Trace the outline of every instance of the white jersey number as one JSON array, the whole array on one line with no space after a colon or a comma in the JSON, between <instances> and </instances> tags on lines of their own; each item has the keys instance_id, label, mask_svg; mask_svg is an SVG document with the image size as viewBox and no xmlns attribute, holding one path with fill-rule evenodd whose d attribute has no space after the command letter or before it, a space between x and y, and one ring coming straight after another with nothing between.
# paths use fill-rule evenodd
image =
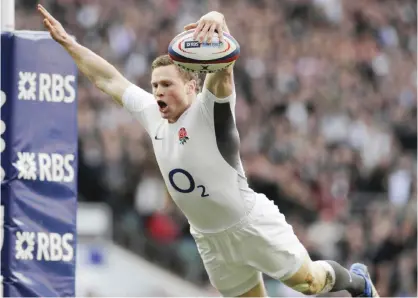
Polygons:
<instances>
[{"instance_id":1,"label":"white jersey number","mask_svg":"<svg viewBox=\"0 0 418 298\"><path fill-rule=\"evenodd\" d=\"M176 168L176 169L171 170L169 173L169 179L170 183L175 190L181 193L189 193L193 192L196 188L198 189L200 188L202 192L201 193L201 197L206 197L210 194L206 193L206 189L204 185L200 185L196 186L196 184L191 174L187 171L183 169ZM174 180L174 176L177 174L181 174L185 176L189 181L190 186L186 189L181 188L177 186Z\"/></svg>"}]
</instances>

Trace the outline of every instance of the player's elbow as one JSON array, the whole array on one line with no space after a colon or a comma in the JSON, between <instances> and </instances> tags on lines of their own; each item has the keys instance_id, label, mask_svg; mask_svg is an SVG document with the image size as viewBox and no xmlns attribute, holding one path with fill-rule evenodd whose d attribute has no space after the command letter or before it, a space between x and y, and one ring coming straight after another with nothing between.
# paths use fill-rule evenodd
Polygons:
<instances>
[{"instance_id":1,"label":"player's elbow","mask_svg":"<svg viewBox=\"0 0 418 298\"><path fill-rule=\"evenodd\" d=\"M100 90L106 93L107 93L110 84L109 80L102 78L97 78L93 80L92 79L92 83Z\"/></svg>"},{"instance_id":2,"label":"player's elbow","mask_svg":"<svg viewBox=\"0 0 418 298\"><path fill-rule=\"evenodd\" d=\"M205 82L206 88L218 98L224 98L229 96L233 93L234 87L234 83L232 71L232 68L228 68L228 69L220 71L216 73L208 75L209 76Z\"/></svg>"},{"instance_id":3,"label":"player's elbow","mask_svg":"<svg viewBox=\"0 0 418 298\"><path fill-rule=\"evenodd\" d=\"M122 105L122 100L123 94L126 89L130 84L130 82L123 77L121 76L122 77L106 78L101 78L94 81L95 86L103 92L111 96L118 104Z\"/></svg>"},{"instance_id":4,"label":"player's elbow","mask_svg":"<svg viewBox=\"0 0 418 298\"><path fill-rule=\"evenodd\" d=\"M93 80L93 84L100 90L105 93L112 96L112 98L114 94L113 90L115 89L114 85L115 85L113 81L108 79L102 78L98 78L100 79Z\"/></svg>"}]
</instances>

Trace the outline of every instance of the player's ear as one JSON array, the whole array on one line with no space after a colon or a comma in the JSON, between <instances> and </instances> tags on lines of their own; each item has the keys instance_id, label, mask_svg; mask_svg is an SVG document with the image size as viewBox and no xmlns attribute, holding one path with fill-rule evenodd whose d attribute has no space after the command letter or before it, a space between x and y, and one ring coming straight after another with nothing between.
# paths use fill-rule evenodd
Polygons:
<instances>
[{"instance_id":1,"label":"player's ear","mask_svg":"<svg viewBox=\"0 0 418 298\"><path fill-rule=\"evenodd\" d=\"M186 93L189 95L195 92L196 88L196 84L197 84L196 80L191 80L186 83Z\"/></svg>"}]
</instances>

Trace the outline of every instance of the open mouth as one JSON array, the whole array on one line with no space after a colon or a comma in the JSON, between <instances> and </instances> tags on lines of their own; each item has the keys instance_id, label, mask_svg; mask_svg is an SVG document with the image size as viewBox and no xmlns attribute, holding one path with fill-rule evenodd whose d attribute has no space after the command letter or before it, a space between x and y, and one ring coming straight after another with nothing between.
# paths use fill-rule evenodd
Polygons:
<instances>
[{"instance_id":1,"label":"open mouth","mask_svg":"<svg viewBox=\"0 0 418 298\"><path fill-rule=\"evenodd\" d=\"M163 101L162 100L158 100L157 103L159 106L161 112L165 112L167 108L167 104Z\"/></svg>"}]
</instances>

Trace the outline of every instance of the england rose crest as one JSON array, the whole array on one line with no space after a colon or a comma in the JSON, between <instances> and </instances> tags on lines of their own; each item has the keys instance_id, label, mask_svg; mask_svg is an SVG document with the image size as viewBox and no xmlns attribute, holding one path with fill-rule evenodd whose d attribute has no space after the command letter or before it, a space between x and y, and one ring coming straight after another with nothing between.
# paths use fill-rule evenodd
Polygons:
<instances>
[{"instance_id":1,"label":"england rose crest","mask_svg":"<svg viewBox=\"0 0 418 298\"><path fill-rule=\"evenodd\" d=\"M184 145L187 141L189 138L187 134L187 132L185 128L184 127L180 128L180 129L178 133L180 144Z\"/></svg>"}]
</instances>

